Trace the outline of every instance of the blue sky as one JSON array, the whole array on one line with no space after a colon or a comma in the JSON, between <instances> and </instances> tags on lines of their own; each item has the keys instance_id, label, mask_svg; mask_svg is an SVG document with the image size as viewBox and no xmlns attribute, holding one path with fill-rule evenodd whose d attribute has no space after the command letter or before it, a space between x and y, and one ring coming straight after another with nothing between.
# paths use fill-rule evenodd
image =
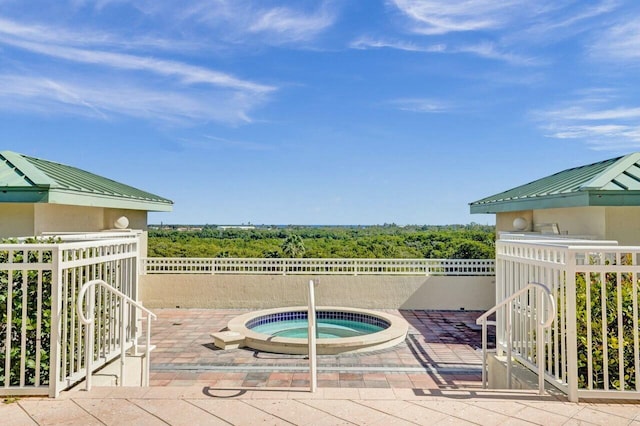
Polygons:
<instances>
[{"instance_id":1,"label":"blue sky","mask_svg":"<svg viewBox=\"0 0 640 426\"><path fill-rule=\"evenodd\" d=\"M492 215L469 215L468 203L561 170L640 150L640 3L635 1L353 0L298 1L238 0L78 0L40 1L0 0L0 148L79 167L174 200L174 213L150 213L151 223L358 224L412 224L493 223Z\"/></svg>"}]
</instances>

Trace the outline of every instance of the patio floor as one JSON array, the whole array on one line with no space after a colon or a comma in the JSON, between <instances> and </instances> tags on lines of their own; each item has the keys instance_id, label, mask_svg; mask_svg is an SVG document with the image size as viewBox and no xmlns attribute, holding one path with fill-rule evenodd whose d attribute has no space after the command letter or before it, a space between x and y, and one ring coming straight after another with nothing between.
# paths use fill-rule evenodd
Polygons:
<instances>
[{"instance_id":1,"label":"patio floor","mask_svg":"<svg viewBox=\"0 0 640 426\"><path fill-rule=\"evenodd\" d=\"M61 394L57 399L27 397L7 400L0 407L0 422L4 425L187 425L335 425L440 425L449 424L472 425L640 425L640 403L610 401L570 403L563 397L549 395L539 396L536 391L494 391L481 389L480 376L479 330L475 325L476 312L416 311L394 311L409 321L411 328L405 343L388 350L359 355L319 356L319 388L315 394L308 391L307 361L301 356L267 354L244 349L223 351L213 347L209 333L223 329L230 317L246 311L181 309L177 310L157 310L159 320L153 324L153 341L158 347L152 356L151 387L95 387L88 393L78 386Z\"/></svg>"},{"instance_id":2,"label":"patio floor","mask_svg":"<svg viewBox=\"0 0 640 426\"><path fill-rule=\"evenodd\" d=\"M394 348L360 354L318 355L318 387L365 388L428 388L432 389L481 388L481 332L474 320L482 313L471 311L451 311L385 310L385 312L403 317L411 324L406 341ZM219 387L269 387L284 388L309 386L308 361L303 355L286 355L260 352L249 349L220 350L214 346L210 334L225 328L228 321L247 310L166 309L155 311L159 319L152 324L152 341L157 347L152 356L150 384L154 386L186 386L200 384ZM494 342L494 336L490 333L489 341Z\"/></svg>"}]
</instances>

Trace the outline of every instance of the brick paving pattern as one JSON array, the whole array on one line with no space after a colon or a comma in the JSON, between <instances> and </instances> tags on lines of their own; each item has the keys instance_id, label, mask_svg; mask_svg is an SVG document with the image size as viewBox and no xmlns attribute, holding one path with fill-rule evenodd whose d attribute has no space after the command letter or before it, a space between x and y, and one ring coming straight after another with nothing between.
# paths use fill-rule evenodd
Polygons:
<instances>
[{"instance_id":1,"label":"brick paving pattern","mask_svg":"<svg viewBox=\"0 0 640 426\"><path fill-rule=\"evenodd\" d=\"M359 388L430 388L448 389L481 387L481 333L474 321L482 312L466 311L385 310L384 312L404 317L410 325L407 340L393 348L359 354L325 355L318 356L318 387ZM295 388L309 386L308 361L304 355L273 354L245 348L223 351L213 346L212 332L223 330L230 319L247 311L241 310L170 309L156 310L159 319L152 324L152 341L157 347L152 356L150 384L154 386L182 386L203 385L215 387ZM490 327L489 344L496 340Z\"/></svg>"}]
</instances>

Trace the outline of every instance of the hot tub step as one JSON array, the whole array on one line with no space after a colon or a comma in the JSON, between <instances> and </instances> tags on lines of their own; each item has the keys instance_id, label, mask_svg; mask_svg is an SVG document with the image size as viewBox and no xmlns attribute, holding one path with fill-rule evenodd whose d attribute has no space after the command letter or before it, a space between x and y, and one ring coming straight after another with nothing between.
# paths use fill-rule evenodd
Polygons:
<instances>
[{"instance_id":1,"label":"hot tub step","mask_svg":"<svg viewBox=\"0 0 640 426\"><path fill-rule=\"evenodd\" d=\"M223 331L219 332L210 333L214 340L214 345L219 348L224 350L235 349L244 346L245 336L240 333L232 331Z\"/></svg>"}]
</instances>

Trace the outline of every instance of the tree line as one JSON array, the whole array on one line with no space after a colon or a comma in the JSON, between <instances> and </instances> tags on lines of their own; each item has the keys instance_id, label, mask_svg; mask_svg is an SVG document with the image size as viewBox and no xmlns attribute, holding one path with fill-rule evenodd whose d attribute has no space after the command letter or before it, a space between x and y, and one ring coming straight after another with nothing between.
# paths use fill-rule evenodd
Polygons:
<instances>
[{"instance_id":1,"label":"tree line","mask_svg":"<svg viewBox=\"0 0 640 426\"><path fill-rule=\"evenodd\" d=\"M298 257L315 258L419 258L482 259L495 258L495 230L493 226L475 224L439 226L398 226L393 223L374 226L333 227L329 226L296 226L276 227L260 226L252 229L224 228L213 225L206 225L195 227L166 226L156 229L150 228L148 251L150 257L203 257L280 258Z\"/></svg>"}]
</instances>

